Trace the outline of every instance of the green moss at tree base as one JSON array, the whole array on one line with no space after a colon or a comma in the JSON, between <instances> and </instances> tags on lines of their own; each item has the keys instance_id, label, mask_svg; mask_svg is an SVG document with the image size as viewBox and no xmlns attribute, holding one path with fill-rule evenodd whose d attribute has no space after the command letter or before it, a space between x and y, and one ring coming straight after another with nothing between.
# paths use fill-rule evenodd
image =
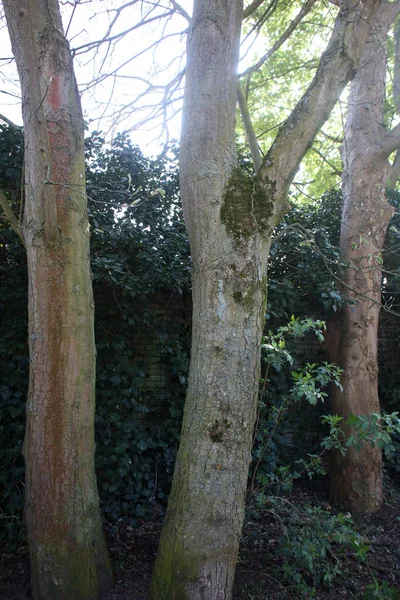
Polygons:
<instances>
[{"instance_id":1,"label":"green moss at tree base","mask_svg":"<svg viewBox=\"0 0 400 600\"><path fill-rule=\"evenodd\" d=\"M189 592L190 584L198 580L200 568L202 562L201 557L190 557L182 544L177 543L175 536L170 536L172 537L170 546L164 538L162 545L166 548L168 546L166 553L160 548L149 592L149 600L189 600L190 596Z\"/></svg>"}]
</instances>

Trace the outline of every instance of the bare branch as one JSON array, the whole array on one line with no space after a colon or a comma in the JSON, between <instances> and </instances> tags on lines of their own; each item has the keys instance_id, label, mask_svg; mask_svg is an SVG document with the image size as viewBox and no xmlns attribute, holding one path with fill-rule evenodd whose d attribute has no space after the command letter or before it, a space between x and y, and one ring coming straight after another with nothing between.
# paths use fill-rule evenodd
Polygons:
<instances>
[{"instance_id":1,"label":"bare branch","mask_svg":"<svg viewBox=\"0 0 400 600\"><path fill-rule=\"evenodd\" d=\"M270 2L262 14L257 20L251 27L244 38L241 42L241 46L243 46L251 35L256 31L256 38L260 32L263 25L268 19L275 11L277 7L278 0L271 0Z\"/></svg>"},{"instance_id":2,"label":"bare branch","mask_svg":"<svg viewBox=\"0 0 400 600\"><path fill-rule=\"evenodd\" d=\"M11 96L20 100L21 100L21 96L14 94L10 92L4 90L0 90L0 93L4 93L3 94Z\"/></svg>"},{"instance_id":3,"label":"bare branch","mask_svg":"<svg viewBox=\"0 0 400 600\"><path fill-rule=\"evenodd\" d=\"M397 124L390 132L386 132L383 137L383 143L379 147L376 153L386 158L388 158L392 152L397 151L400 147L400 124Z\"/></svg>"},{"instance_id":4,"label":"bare branch","mask_svg":"<svg viewBox=\"0 0 400 600\"><path fill-rule=\"evenodd\" d=\"M93 49L97 46L102 45L102 44L115 41L124 37L129 33L139 28L149 24L153 22L170 16L174 14L174 10L171 10L166 13L159 15L154 16L146 20L142 21L123 31L108 37L106 36L98 40L91 42L82 45L72 49L71 51L74 56L82 54L81 50L86 52Z\"/></svg>"},{"instance_id":5,"label":"bare branch","mask_svg":"<svg viewBox=\"0 0 400 600\"><path fill-rule=\"evenodd\" d=\"M22 127L12 122L12 121L2 114L0 114L0 120L4 121L12 130L17 131L22 129Z\"/></svg>"},{"instance_id":6,"label":"bare branch","mask_svg":"<svg viewBox=\"0 0 400 600\"><path fill-rule=\"evenodd\" d=\"M87 90L97 85L102 82L107 78L115 76L122 68L126 66L134 60L147 52L151 49L157 47L160 42L175 36L180 35L180 33L171 33L157 40L136 54L130 57L125 61L117 67L111 71L102 75L86 84L84 90Z\"/></svg>"},{"instance_id":7,"label":"bare branch","mask_svg":"<svg viewBox=\"0 0 400 600\"><path fill-rule=\"evenodd\" d=\"M171 3L174 8L174 10L183 16L187 21L189 24L191 21L191 19L189 15L179 3L174 0L170 0Z\"/></svg>"},{"instance_id":8,"label":"bare branch","mask_svg":"<svg viewBox=\"0 0 400 600\"><path fill-rule=\"evenodd\" d=\"M25 248L26 246L24 236L19 222L12 209L3 191L0 189L0 205L4 212L5 216L11 227L19 237Z\"/></svg>"},{"instance_id":9,"label":"bare branch","mask_svg":"<svg viewBox=\"0 0 400 600\"><path fill-rule=\"evenodd\" d=\"M144 118L136 123L136 127L140 127L148 123L158 117L162 115L164 124L172 117L167 118L165 112L167 107L181 99L183 96L175 97L172 95L179 90L186 70L183 69L170 81L163 86L159 85L154 85L149 81L136 77L134 79L139 80L146 84L146 89L135 97L132 101L124 105L120 108L114 111L112 118L121 121L126 120L129 116L128 109L132 109L137 113L144 111L148 113ZM150 93L155 93L157 92L162 94L162 100L153 104L145 105L140 105L139 102ZM133 129L132 126L128 131Z\"/></svg>"}]
</instances>

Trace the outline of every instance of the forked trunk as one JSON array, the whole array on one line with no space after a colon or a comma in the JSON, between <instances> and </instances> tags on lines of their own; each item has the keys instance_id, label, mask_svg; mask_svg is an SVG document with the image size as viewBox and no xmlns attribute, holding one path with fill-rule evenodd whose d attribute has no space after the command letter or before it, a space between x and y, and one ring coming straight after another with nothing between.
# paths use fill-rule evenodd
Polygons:
<instances>
[{"instance_id":1,"label":"forked trunk","mask_svg":"<svg viewBox=\"0 0 400 600\"><path fill-rule=\"evenodd\" d=\"M365 45L362 59L358 73L351 86L344 142L342 150L344 168L342 181L343 199L343 211L341 233L341 257L348 265L342 274L343 290L355 302L345 306L341 313L338 332L338 363L345 370L342 379L343 391L335 390L332 412L343 417L345 423L350 414L369 416L380 411L378 388L377 339L380 308L382 275L381 258L387 227L393 212L386 200L385 193L389 169L387 155L381 151L385 132L383 119L386 67L386 36L391 20L379 10ZM345 456L335 451L332 463L332 493L334 501L347 510L360 511L374 511L380 508L382 501L382 463L381 450L365 443L360 451L350 449ZM346 426L346 435L352 431Z\"/></svg>"},{"instance_id":2,"label":"forked trunk","mask_svg":"<svg viewBox=\"0 0 400 600\"><path fill-rule=\"evenodd\" d=\"M367 1L366 13L361 16L346 5L338 18L330 43L313 82L295 110L283 126L255 178L250 177L238 168L235 147L235 126L236 84L242 10L241 0L196 0L189 35L181 153L180 180L184 213L190 241L193 263L193 337L189 383L180 445L168 507L150 591L150 600L227 600L231 598L235 566L244 515L244 503L256 408L260 360L260 341L264 324L267 278L267 260L272 232L287 208L287 190L302 158L353 72L358 59L358 44L348 43L355 31L361 46L368 26L365 19L376 6L375 0Z\"/></svg>"},{"instance_id":3,"label":"forked trunk","mask_svg":"<svg viewBox=\"0 0 400 600\"><path fill-rule=\"evenodd\" d=\"M17 8L14 0L3 0L4 7L22 87L25 146L25 200L23 230L27 252L29 279L29 329L30 379L27 406L27 422L24 452L26 467L26 492L25 513L31 561L32 592L35 600L95 600L110 585L112 576L102 532L94 467L94 420L95 352L93 326L93 304L89 258L89 231L85 191L83 121L68 43L64 37L57 0L20 0Z\"/></svg>"}]
</instances>

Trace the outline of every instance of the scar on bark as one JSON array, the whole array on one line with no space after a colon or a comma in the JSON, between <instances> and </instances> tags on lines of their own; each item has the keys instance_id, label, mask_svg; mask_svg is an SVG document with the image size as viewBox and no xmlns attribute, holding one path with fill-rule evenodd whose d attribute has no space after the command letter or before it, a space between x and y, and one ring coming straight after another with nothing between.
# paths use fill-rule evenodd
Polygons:
<instances>
[{"instance_id":1,"label":"scar on bark","mask_svg":"<svg viewBox=\"0 0 400 600\"><path fill-rule=\"evenodd\" d=\"M221 421L217 420L210 426L209 431L209 435L212 442L217 443L222 443L226 434L230 427L230 422L226 419Z\"/></svg>"}]
</instances>

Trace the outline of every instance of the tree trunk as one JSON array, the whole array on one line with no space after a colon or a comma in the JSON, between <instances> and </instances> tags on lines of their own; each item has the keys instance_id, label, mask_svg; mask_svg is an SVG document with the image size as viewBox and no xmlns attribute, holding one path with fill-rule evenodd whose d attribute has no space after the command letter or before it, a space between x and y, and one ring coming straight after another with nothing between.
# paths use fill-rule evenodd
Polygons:
<instances>
[{"instance_id":1,"label":"tree trunk","mask_svg":"<svg viewBox=\"0 0 400 600\"><path fill-rule=\"evenodd\" d=\"M273 229L287 209L287 191L301 160L318 130L330 113L340 92L352 75L377 1L369 0L363 14L346 6L341 12L313 83L282 128L255 178L251 178L238 168L235 147L236 79L242 10L241 0L230 1L196 0L189 35L180 170L182 200L193 260L193 337L189 383L180 444L166 518L150 590L150 600L227 600L231 599L235 566L244 515L244 504L259 381L260 341L264 325L267 279L267 258Z\"/></svg>"},{"instance_id":2,"label":"tree trunk","mask_svg":"<svg viewBox=\"0 0 400 600\"><path fill-rule=\"evenodd\" d=\"M388 153L384 148L388 133L384 127L384 109L386 66L386 38L392 18L382 7L378 12L365 45L359 69L351 87L342 153L344 167L342 180L343 204L341 235L341 258L348 265L342 275L342 290L355 302L345 306L340 315L339 328L338 361L344 372L342 379L343 392L335 388L332 411L347 420L350 414L369 416L380 411L378 389L377 339L382 283L381 258L386 232L393 211L386 201L385 190L389 173ZM342 508L355 511L374 511L379 509L382 503L382 463L381 450L365 443L360 452L350 449L344 457L338 452L333 453L332 468L332 494L334 499ZM346 426L346 434L352 432Z\"/></svg>"},{"instance_id":3,"label":"tree trunk","mask_svg":"<svg viewBox=\"0 0 400 600\"><path fill-rule=\"evenodd\" d=\"M94 421L95 353L93 325L93 304L89 258L89 231L85 193L83 121L68 43L63 33L57 0L19 0L18 5L12 0L2 0L21 81L25 143L25 200L23 230L27 252L29 280L29 332L30 374L24 454L26 466L26 489L25 515L30 550L32 589L34 600L93 600L111 584L112 576L102 532L94 467Z\"/></svg>"},{"instance_id":4,"label":"tree trunk","mask_svg":"<svg viewBox=\"0 0 400 600\"><path fill-rule=\"evenodd\" d=\"M240 0L218 2L218 12L209 0L195 5L189 40L180 172L182 199L193 259L193 332L190 376L181 439L167 515L151 588L151 598L181 598L222 600L231 596L236 560L244 513L245 483L249 465L259 371L259 347L264 318L267 248L260 236L253 236L253 222L250 214L253 185L251 178L243 175L237 165L235 142L236 71L238 60L242 6Z\"/></svg>"}]
</instances>

